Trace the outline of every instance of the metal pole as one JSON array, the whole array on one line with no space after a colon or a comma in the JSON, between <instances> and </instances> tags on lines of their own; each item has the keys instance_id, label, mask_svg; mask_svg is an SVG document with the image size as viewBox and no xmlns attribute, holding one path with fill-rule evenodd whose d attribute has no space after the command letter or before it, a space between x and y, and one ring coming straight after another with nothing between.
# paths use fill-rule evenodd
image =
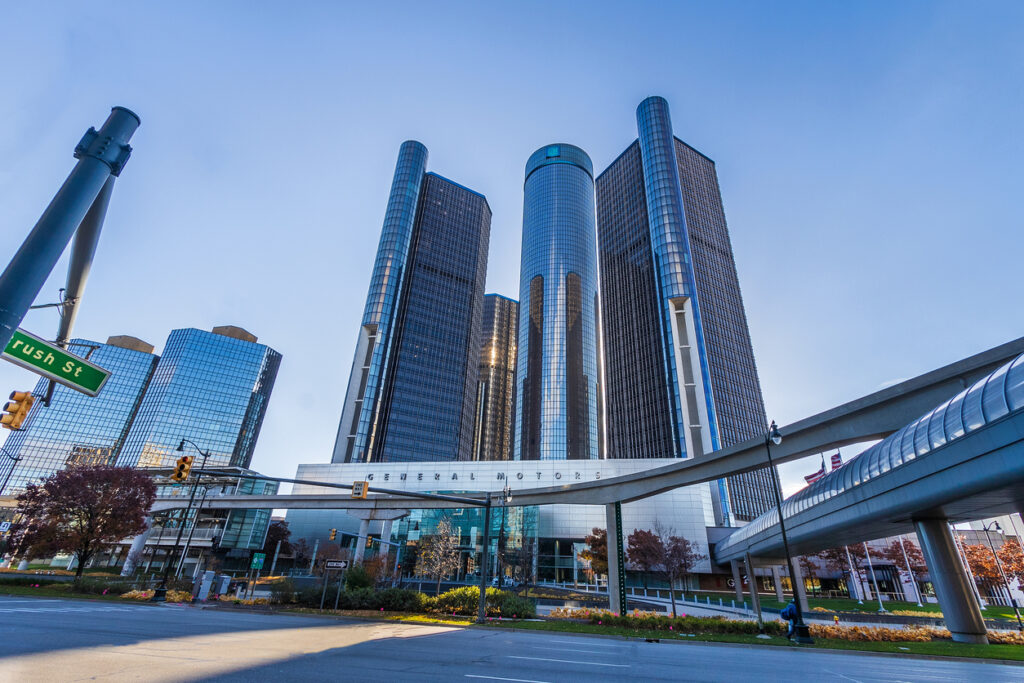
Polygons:
<instances>
[{"instance_id":1,"label":"metal pole","mask_svg":"<svg viewBox=\"0 0 1024 683\"><path fill-rule=\"evenodd\" d=\"M77 163L0 277L0 349L5 348L79 226L110 176L119 175L131 152L128 142L140 123L139 117L124 107L114 107L99 131L90 128L76 147L74 153Z\"/></svg>"},{"instance_id":2,"label":"metal pole","mask_svg":"<svg viewBox=\"0 0 1024 683\"><path fill-rule=\"evenodd\" d=\"M1014 610L1018 623L1019 631L1024 632L1024 623L1022 623L1021 615L1015 600L1010 592L1010 587L991 539L988 525L983 525L984 530L1001 577Z\"/></svg>"},{"instance_id":3,"label":"metal pole","mask_svg":"<svg viewBox=\"0 0 1024 683\"><path fill-rule=\"evenodd\" d=\"M184 529L184 525L187 521L193 504L198 484L198 477L193 486L186 511L178 530L175 543L165 564L161 579L161 583L155 590L151 601L156 602L161 602L166 601L167 583L170 573L171 566L174 556L178 549ZM205 456L204 458L204 467L205 465Z\"/></svg>"},{"instance_id":4,"label":"metal pole","mask_svg":"<svg viewBox=\"0 0 1024 683\"><path fill-rule=\"evenodd\" d=\"M905 547L902 535L898 536L901 548L905 561L909 575L914 586L917 600L917 606L923 607L921 599L920 588L916 580L916 577L909 563L909 559Z\"/></svg>"},{"instance_id":5,"label":"metal pole","mask_svg":"<svg viewBox=\"0 0 1024 683\"><path fill-rule=\"evenodd\" d=\"M336 591L336 596L334 606L334 610L337 611L339 605L340 595L342 588L343 572L339 571L338 576L338 585Z\"/></svg>"},{"instance_id":6,"label":"metal pole","mask_svg":"<svg viewBox=\"0 0 1024 683\"><path fill-rule=\"evenodd\" d=\"M848 546L844 546L851 572L851 581L856 581L858 589L857 591L858 599L858 604L863 605L863 600L861 597L863 589L860 585L860 579L859 574L854 565Z\"/></svg>"},{"instance_id":7,"label":"metal pole","mask_svg":"<svg viewBox=\"0 0 1024 683\"><path fill-rule=\"evenodd\" d=\"M773 491L775 499L779 525L792 585L794 600L799 603L795 581L798 575L795 570L790 551L784 522L781 495L781 484L779 476L771 458L770 441L772 431L778 431L773 421L768 433L764 434L769 468L773 477ZM814 642L809 633L809 629L803 621L802 610L797 603L797 613L794 638L800 643L812 644Z\"/></svg>"},{"instance_id":8,"label":"metal pole","mask_svg":"<svg viewBox=\"0 0 1024 683\"><path fill-rule=\"evenodd\" d=\"M176 571L176 579L180 578L185 559L190 549L199 515L204 504L210 487L204 487L204 492L196 513L196 519L194 519L190 528L190 532L180 557Z\"/></svg>"},{"instance_id":9,"label":"metal pole","mask_svg":"<svg viewBox=\"0 0 1024 683\"><path fill-rule=\"evenodd\" d=\"M984 606L977 583L968 559L966 555L966 551L958 534L952 524L948 524L956 546L970 580L975 598L976 598L979 610L983 610Z\"/></svg>"},{"instance_id":10,"label":"metal pole","mask_svg":"<svg viewBox=\"0 0 1024 683\"><path fill-rule=\"evenodd\" d=\"M324 577L320 609L322 611L324 607L325 598L326 594L326 588L328 583L328 579L329 571L325 565L324 573Z\"/></svg>"},{"instance_id":11,"label":"metal pole","mask_svg":"<svg viewBox=\"0 0 1024 683\"><path fill-rule=\"evenodd\" d=\"M478 608L477 623L486 623L486 595L488 572L488 556L490 533L491 497L489 492L486 498L480 567L481 578L480 581L480 591Z\"/></svg>"},{"instance_id":12,"label":"metal pole","mask_svg":"<svg viewBox=\"0 0 1024 683\"><path fill-rule=\"evenodd\" d=\"M866 542L862 542L866 555L867 562L868 562L874 588L879 605L879 612L887 612L883 604L872 562L870 556L869 550Z\"/></svg>"}]
</instances>

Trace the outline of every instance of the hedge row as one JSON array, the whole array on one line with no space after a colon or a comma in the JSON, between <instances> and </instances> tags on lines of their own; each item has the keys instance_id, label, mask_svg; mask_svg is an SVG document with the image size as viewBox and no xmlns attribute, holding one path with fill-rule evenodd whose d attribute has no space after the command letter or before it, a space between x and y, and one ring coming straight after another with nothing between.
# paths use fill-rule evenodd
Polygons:
<instances>
[{"instance_id":1,"label":"hedge row","mask_svg":"<svg viewBox=\"0 0 1024 683\"><path fill-rule=\"evenodd\" d=\"M336 586L328 586L325 595L322 587L312 587L296 592L289 597L285 591L276 590L272 592L278 602L292 602L311 607L320 607L322 596L325 607L333 608L337 599L338 608L346 610L380 610L392 612L452 614L470 616L478 614L479 587L466 587L454 589L433 598L415 590L392 588L376 591L370 588L357 588L338 591ZM532 618L536 615L534 602L511 593L493 588L487 588L487 615L493 617L520 618Z\"/></svg>"}]
</instances>

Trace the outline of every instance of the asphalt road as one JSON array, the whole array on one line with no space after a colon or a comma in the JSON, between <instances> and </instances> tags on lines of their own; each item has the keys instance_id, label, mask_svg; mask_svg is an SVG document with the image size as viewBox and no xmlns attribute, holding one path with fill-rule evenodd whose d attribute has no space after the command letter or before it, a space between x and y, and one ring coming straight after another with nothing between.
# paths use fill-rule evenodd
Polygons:
<instances>
[{"instance_id":1,"label":"asphalt road","mask_svg":"<svg viewBox=\"0 0 1024 683\"><path fill-rule=\"evenodd\" d=\"M831 653L771 647L730 647L696 644L651 643L555 634L319 619L296 616L257 615L223 610L101 602L0 597L0 681L77 681L81 680L210 681L460 681L467 683L494 681L533 682L655 680L688 681L979 681L1022 681L1024 667Z\"/></svg>"}]
</instances>

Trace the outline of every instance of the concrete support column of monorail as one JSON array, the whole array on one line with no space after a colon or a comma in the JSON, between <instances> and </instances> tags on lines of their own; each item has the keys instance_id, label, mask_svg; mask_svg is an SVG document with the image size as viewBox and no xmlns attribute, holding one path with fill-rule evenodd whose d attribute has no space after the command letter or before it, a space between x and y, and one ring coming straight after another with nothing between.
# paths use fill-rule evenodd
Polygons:
<instances>
[{"instance_id":1,"label":"concrete support column of monorail","mask_svg":"<svg viewBox=\"0 0 1024 683\"><path fill-rule=\"evenodd\" d=\"M792 570L795 574L791 578L795 599L800 610L805 613L811 611L808 602L803 578L801 568L798 561L791 562Z\"/></svg>"},{"instance_id":2,"label":"concrete support column of monorail","mask_svg":"<svg viewBox=\"0 0 1024 683\"><path fill-rule=\"evenodd\" d=\"M946 625L954 641L959 642L984 644L988 642L986 627L979 607L973 596L969 579L958 554L952 534L945 519L914 520L915 529L927 561L929 575L935 588Z\"/></svg>"},{"instance_id":3,"label":"concrete support column of monorail","mask_svg":"<svg viewBox=\"0 0 1024 683\"><path fill-rule=\"evenodd\" d=\"M782 584L781 571L780 567L777 565L771 565L771 572L776 593L777 601L784 604L784 596Z\"/></svg>"},{"instance_id":4,"label":"concrete support column of monorail","mask_svg":"<svg viewBox=\"0 0 1024 683\"><path fill-rule=\"evenodd\" d=\"M730 563L734 584L736 599L738 603L743 603L743 590L742 579L738 561L732 560Z\"/></svg>"},{"instance_id":5,"label":"concrete support column of monorail","mask_svg":"<svg viewBox=\"0 0 1024 683\"><path fill-rule=\"evenodd\" d=\"M609 609L612 613L621 614L627 609L624 597L624 568L621 563L623 554L621 546L621 509L617 503L606 504L606 525L608 572Z\"/></svg>"},{"instance_id":6,"label":"concrete support column of monorail","mask_svg":"<svg viewBox=\"0 0 1024 683\"><path fill-rule=\"evenodd\" d=\"M145 530L139 534L135 536L127 553L125 561L121 572L121 576L130 576L134 571L141 559L147 541L152 532L152 523L153 519L150 515L145 518Z\"/></svg>"},{"instance_id":7,"label":"concrete support column of monorail","mask_svg":"<svg viewBox=\"0 0 1024 683\"><path fill-rule=\"evenodd\" d=\"M368 537L370 520L368 516L367 518L360 520L360 523L354 558L354 564L361 564L363 561L367 539Z\"/></svg>"},{"instance_id":8,"label":"concrete support column of monorail","mask_svg":"<svg viewBox=\"0 0 1024 683\"><path fill-rule=\"evenodd\" d=\"M744 562L748 579L749 589L753 608L759 625L763 625L763 620L760 603L758 590L758 586L755 574L753 561L749 553L745 553Z\"/></svg>"}]
</instances>

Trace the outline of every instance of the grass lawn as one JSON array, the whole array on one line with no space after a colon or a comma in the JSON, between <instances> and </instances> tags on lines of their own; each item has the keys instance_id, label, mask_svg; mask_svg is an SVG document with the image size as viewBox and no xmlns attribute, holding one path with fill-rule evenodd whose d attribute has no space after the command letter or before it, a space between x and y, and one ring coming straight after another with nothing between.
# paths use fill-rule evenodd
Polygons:
<instances>
[{"instance_id":1,"label":"grass lawn","mask_svg":"<svg viewBox=\"0 0 1024 683\"><path fill-rule=\"evenodd\" d=\"M924 643L918 642L878 642L817 639L813 646L798 645L780 637L761 639L749 634L696 634L692 636L669 634L663 631L647 631L617 627L610 627L572 622L548 621L539 622L513 621L491 621L486 626L498 626L518 629L650 638L665 641L739 643L786 647L803 647L910 654L934 655L1024 661L1024 647L1015 645L974 645L941 641Z\"/></svg>"},{"instance_id":2,"label":"grass lawn","mask_svg":"<svg viewBox=\"0 0 1024 683\"><path fill-rule=\"evenodd\" d=\"M820 607L834 611L862 612L872 614L878 614L878 603L874 600L858 604L857 600L838 598L815 598L809 595L808 603L811 608ZM915 602L885 601L884 606L890 612L897 610L904 611L927 612L941 618L941 606L936 603L925 603L920 608ZM983 610L983 617L991 619L1003 619L1016 621L1012 607L990 606ZM789 602L780 603L775 598L762 595L760 601L763 608L780 610ZM722 598L725 605L730 605L730 601L736 599L734 594L724 594L713 593L700 595L702 602L707 595L711 596L712 605L717 604L718 599ZM749 595L744 595L749 607Z\"/></svg>"}]
</instances>

